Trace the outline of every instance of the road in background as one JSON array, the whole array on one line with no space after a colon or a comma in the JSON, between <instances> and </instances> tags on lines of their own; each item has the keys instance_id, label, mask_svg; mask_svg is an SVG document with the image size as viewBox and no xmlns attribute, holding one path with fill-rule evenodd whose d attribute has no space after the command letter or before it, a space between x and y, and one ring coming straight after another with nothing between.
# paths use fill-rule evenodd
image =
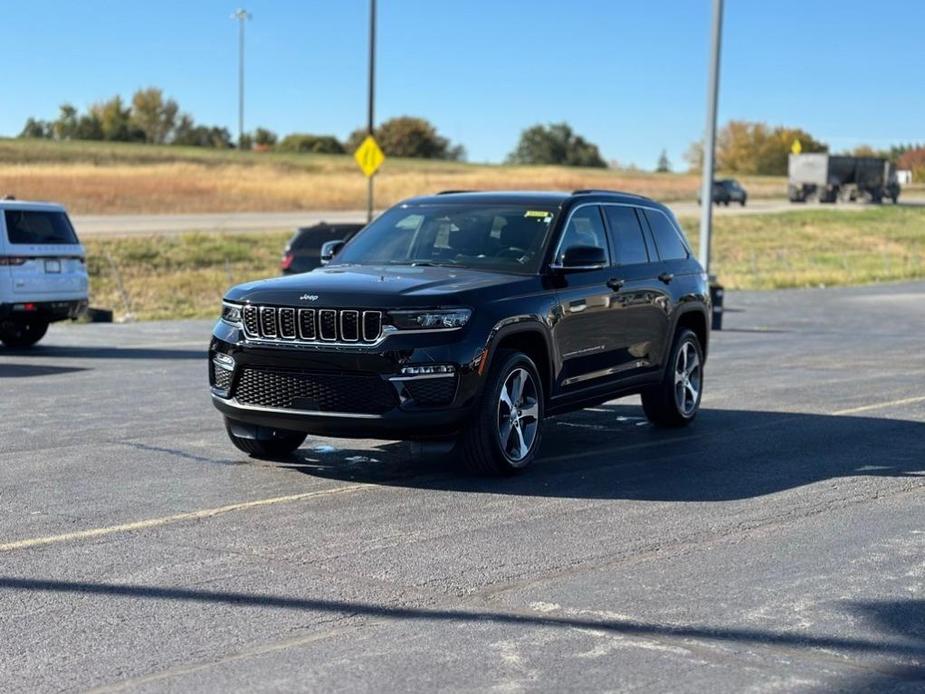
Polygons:
<instances>
[{"instance_id":1,"label":"road in background","mask_svg":"<svg viewBox=\"0 0 925 694\"><path fill-rule=\"evenodd\" d=\"M692 428L659 432L644 421L636 398L551 420L539 462L522 476L499 479L467 478L440 460L412 460L406 443L310 438L294 459L278 463L250 461L231 446L209 401L205 358L209 321L51 327L47 341L31 352L0 351L0 644L0 691L80 689L155 691L301 690L546 690L741 691L750 690L922 691L925 667L925 328L925 282L861 288L728 294L725 331L713 335L703 410Z\"/></svg>"},{"instance_id":2,"label":"road in background","mask_svg":"<svg viewBox=\"0 0 925 694\"><path fill-rule=\"evenodd\" d=\"M80 236L179 233L190 231L222 231L245 232L277 230L292 230L300 226L307 226L322 222L363 222L366 217L366 210L346 211L330 211L215 213L166 215L137 214L129 215L74 215L73 220ZM808 209L833 209L843 211L857 211L871 208L863 204L816 205L812 204L794 205L786 200L761 199L750 201L746 207L735 206L715 208L718 215L771 214ZM699 207L695 202L682 202L668 203L678 216L697 216Z\"/></svg>"}]
</instances>

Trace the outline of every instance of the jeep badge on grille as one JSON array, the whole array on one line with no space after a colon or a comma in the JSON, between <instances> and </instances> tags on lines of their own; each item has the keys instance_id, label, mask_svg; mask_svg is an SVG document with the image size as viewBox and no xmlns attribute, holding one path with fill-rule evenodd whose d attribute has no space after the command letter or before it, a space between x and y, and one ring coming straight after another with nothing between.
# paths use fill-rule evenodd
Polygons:
<instances>
[{"instance_id":1,"label":"jeep badge on grille","mask_svg":"<svg viewBox=\"0 0 925 694\"><path fill-rule=\"evenodd\" d=\"M302 301L315 301L319 298L318 295L307 294L303 294L298 298Z\"/></svg>"}]
</instances>

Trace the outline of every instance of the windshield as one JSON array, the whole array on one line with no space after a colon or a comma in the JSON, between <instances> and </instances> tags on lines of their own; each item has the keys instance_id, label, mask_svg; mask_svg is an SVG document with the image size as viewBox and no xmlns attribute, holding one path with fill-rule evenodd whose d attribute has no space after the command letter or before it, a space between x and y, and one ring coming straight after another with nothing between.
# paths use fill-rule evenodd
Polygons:
<instances>
[{"instance_id":1,"label":"windshield","mask_svg":"<svg viewBox=\"0 0 925 694\"><path fill-rule=\"evenodd\" d=\"M538 273L547 236L555 211L547 206L446 204L393 208L382 215L350 241L336 257L333 264L445 266L530 274Z\"/></svg>"}]
</instances>

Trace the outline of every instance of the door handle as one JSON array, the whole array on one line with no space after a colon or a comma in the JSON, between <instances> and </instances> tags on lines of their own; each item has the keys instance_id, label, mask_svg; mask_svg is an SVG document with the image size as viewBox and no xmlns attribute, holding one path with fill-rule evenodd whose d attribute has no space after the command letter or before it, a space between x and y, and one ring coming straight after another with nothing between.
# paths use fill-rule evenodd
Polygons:
<instances>
[{"instance_id":1,"label":"door handle","mask_svg":"<svg viewBox=\"0 0 925 694\"><path fill-rule=\"evenodd\" d=\"M611 278L606 283L609 288L615 291L619 291L625 284L625 280L617 278Z\"/></svg>"},{"instance_id":2,"label":"door handle","mask_svg":"<svg viewBox=\"0 0 925 694\"><path fill-rule=\"evenodd\" d=\"M668 285L674 278L674 274L669 272L664 272L658 275L659 280Z\"/></svg>"}]
</instances>

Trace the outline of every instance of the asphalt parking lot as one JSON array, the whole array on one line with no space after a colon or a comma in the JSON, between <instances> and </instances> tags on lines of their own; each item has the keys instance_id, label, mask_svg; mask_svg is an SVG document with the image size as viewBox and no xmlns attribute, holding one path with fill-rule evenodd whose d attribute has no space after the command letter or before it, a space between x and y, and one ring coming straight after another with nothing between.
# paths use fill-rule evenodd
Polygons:
<instances>
[{"instance_id":1,"label":"asphalt parking lot","mask_svg":"<svg viewBox=\"0 0 925 694\"><path fill-rule=\"evenodd\" d=\"M513 479L466 478L440 459L414 459L404 443L311 438L290 463L250 462L230 446L208 396L204 352L211 326L207 321L55 327L33 352L0 352L0 690L123 689L150 691L297 689L354 691L421 690L922 691L925 679L925 282L864 288L728 294L726 330L714 335L702 414L689 430L663 433L643 422L636 398L551 421L539 464Z\"/></svg>"}]
</instances>

